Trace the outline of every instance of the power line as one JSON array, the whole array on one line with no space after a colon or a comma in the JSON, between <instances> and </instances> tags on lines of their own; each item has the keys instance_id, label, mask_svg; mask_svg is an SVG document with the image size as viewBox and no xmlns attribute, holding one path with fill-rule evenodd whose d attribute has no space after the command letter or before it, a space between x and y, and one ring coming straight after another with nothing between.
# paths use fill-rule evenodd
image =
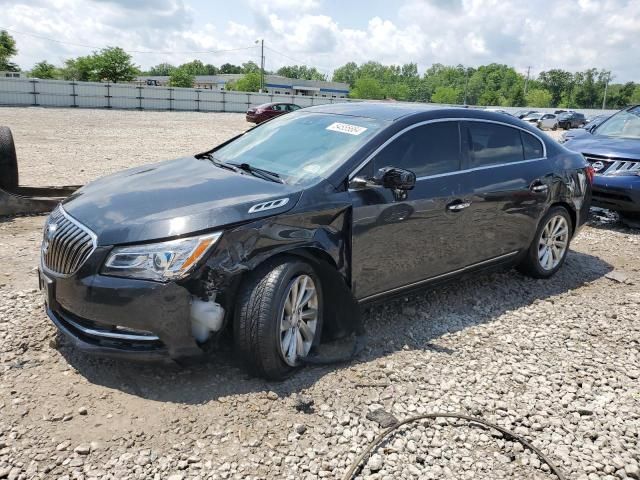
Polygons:
<instances>
[{"instance_id":1,"label":"power line","mask_svg":"<svg viewBox=\"0 0 640 480\"><path fill-rule=\"evenodd\" d=\"M173 51L129 50L124 50L128 53L145 54L213 54L252 49L257 47L256 46L250 46L228 49L215 50L193 51ZM24 35L49 41L61 44L94 49L100 49L105 47L97 46L59 40L31 33L23 32L0 26L0 30L5 30L17 34Z\"/></svg>"},{"instance_id":2,"label":"power line","mask_svg":"<svg viewBox=\"0 0 640 480\"><path fill-rule=\"evenodd\" d=\"M311 65L289 56L270 47L266 46L264 48L273 52L296 63L297 64L303 65L309 67L315 68L324 72L328 74L333 70L331 69L315 65Z\"/></svg>"}]
</instances>

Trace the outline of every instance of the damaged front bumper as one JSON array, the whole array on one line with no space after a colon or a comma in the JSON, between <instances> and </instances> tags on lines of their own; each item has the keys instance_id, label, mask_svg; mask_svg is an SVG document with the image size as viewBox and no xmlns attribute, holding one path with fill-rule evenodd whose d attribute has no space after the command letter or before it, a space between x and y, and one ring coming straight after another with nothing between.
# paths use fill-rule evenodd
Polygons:
<instances>
[{"instance_id":1,"label":"damaged front bumper","mask_svg":"<svg viewBox=\"0 0 640 480\"><path fill-rule=\"evenodd\" d=\"M144 360L172 359L176 360L199 356L203 353L192 333L191 308L194 300L192 294L185 287L173 282L166 283L106 276L97 273L110 248L97 249L75 275L66 277L54 274L40 267L40 287L44 294L47 314L60 331L80 350L106 356Z\"/></svg>"}]
</instances>

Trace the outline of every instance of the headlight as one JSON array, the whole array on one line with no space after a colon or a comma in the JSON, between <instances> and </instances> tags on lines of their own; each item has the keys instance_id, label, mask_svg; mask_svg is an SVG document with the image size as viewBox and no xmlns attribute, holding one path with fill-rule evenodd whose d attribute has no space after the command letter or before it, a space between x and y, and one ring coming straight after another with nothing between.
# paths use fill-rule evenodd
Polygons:
<instances>
[{"instance_id":1,"label":"headlight","mask_svg":"<svg viewBox=\"0 0 640 480\"><path fill-rule=\"evenodd\" d=\"M157 243L114 248L108 257L102 269L102 274L165 282L185 277L205 254L220 238L221 231L213 234Z\"/></svg>"}]
</instances>

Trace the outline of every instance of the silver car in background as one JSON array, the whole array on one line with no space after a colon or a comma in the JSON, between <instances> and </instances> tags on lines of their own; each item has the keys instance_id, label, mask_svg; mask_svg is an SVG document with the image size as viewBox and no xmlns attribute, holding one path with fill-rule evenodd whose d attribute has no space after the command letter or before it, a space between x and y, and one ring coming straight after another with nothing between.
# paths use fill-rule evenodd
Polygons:
<instances>
[{"instance_id":1,"label":"silver car in background","mask_svg":"<svg viewBox=\"0 0 640 480\"><path fill-rule=\"evenodd\" d=\"M544 130L544 129L557 130L558 126L558 117L554 114L548 113L534 112L523 118L522 120L536 125L539 129Z\"/></svg>"}]
</instances>

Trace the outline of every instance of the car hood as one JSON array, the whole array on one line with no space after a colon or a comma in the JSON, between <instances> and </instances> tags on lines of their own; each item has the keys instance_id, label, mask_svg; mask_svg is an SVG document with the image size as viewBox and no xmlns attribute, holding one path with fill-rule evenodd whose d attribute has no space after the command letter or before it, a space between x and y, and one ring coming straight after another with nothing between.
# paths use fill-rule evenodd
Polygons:
<instances>
[{"instance_id":1,"label":"car hood","mask_svg":"<svg viewBox=\"0 0 640 480\"><path fill-rule=\"evenodd\" d=\"M299 188L266 180L215 166L207 159L189 157L135 168L104 177L81 188L62 204L67 213L96 233L99 245L110 245L167 238L216 228L282 213L292 208L301 196ZM249 214L251 207L261 202L288 198L286 205Z\"/></svg>"},{"instance_id":2,"label":"car hood","mask_svg":"<svg viewBox=\"0 0 640 480\"><path fill-rule=\"evenodd\" d=\"M640 159L640 140L617 138L589 134L586 130L583 134L571 137L563 144L568 149L585 154L591 154L609 157L617 157L631 159Z\"/></svg>"}]
</instances>

